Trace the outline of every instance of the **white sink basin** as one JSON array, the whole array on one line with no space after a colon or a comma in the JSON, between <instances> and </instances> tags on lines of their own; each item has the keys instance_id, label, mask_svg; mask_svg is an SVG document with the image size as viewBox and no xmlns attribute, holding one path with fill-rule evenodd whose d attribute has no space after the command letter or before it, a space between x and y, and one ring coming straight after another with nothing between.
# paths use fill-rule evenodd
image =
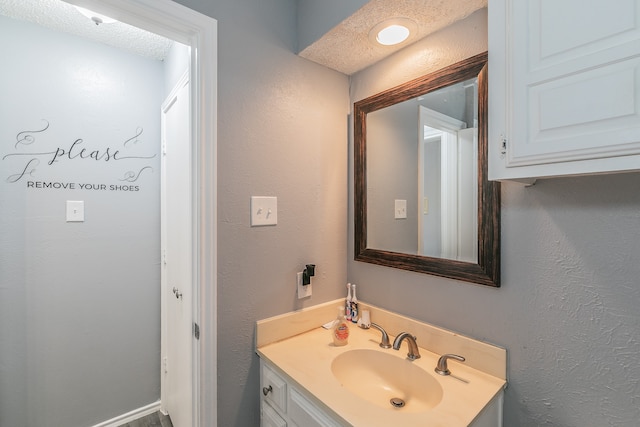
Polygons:
<instances>
[{"instance_id":1,"label":"white sink basin","mask_svg":"<svg viewBox=\"0 0 640 427\"><path fill-rule=\"evenodd\" d=\"M422 412L431 409L441 401L443 394L443 389L436 379L424 370L408 360L380 350L358 349L345 352L335 357L331 365L332 373L340 382L343 387L358 396L380 407L395 411L408 412Z\"/></svg>"}]
</instances>

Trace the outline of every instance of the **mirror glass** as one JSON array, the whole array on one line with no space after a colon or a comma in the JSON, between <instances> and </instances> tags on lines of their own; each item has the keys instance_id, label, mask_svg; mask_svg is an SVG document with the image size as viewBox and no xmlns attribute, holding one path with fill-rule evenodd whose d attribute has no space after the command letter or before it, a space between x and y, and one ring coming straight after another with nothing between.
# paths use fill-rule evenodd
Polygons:
<instances>
[{"instance_id":1,"label":"mirror glass","mask_svg":"<svg viewBox=\"0 0 640 427\"><path fill-rule=\"evenodd\" d=\"M355 243L355 260L459 279L499 287L499 184L487 181L486 148L487 119L486 52L358 102L354 103Z\"/></svg>"},{"instance_id":2,"label":"mirror glass","mask_svg":"<svg viewBox=\"0 0 640 427\"><path fill-rule=\"evenodd\" d=\"M369 247L392 251L473 262L477 261L477 141L478 108L477 77L371 112L367 116L367 212L368 218L367 241Z\"/></svg>"}]
</instances>

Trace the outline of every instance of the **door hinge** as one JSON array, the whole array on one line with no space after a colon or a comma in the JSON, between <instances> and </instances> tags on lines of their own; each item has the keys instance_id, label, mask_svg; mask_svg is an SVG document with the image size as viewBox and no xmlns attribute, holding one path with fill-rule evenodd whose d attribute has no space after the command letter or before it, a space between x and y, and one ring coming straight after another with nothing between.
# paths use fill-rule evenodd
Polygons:
<instances>
[{"instance_id":1,"label":"door hinge","mask_svg":"<svg viewBox=\"0 0 640 427\"><path fill-rule=\"evenodd\" d=\"M507 140L505 136L501 135L500 142L501 146L501 150L500 152L502 156L506 155L507 149Z\"/></svg>"},{"instance_id":2,"label":"door hinge","mask_svg":"<svg viewBox=\"0 0 640 427\"><path fill-rule=\"evenodd\" d=\"M198 341L200 337L200 328L198 324L194 322L194 326L193 330L194 332L194 336Z\"/></svg>"}]
</instances>

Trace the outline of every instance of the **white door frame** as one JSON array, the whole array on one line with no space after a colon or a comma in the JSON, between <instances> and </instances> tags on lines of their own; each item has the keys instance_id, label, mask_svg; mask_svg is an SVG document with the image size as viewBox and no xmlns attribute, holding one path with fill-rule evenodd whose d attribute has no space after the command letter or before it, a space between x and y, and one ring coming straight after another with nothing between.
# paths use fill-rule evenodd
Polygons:
<instances>
[{"instance_id":1,"label":"white door frame","mask_svg":"<svg viewBox=\"0 0 640 427\"><path fill-rule=\"evenodd\" d=\"M457 245L457 217L458 171L457 166L458 162L457 135L458 131L467 127L466 123L426 107L419 105L419 126L418 135L419 159L418 172L419 176L418 189L419 210L418 214L419 242L418 247L420 252L424 247L424 182L425 140L425 126L441 131L441 157L440 161L441 167L441 251L439 258L457 259L457 252L453 253ZM452 193L456 197L450 197ZM454 217L455 221L450 219Z\"/></svg>"},{"instance_id":2,"label":"white door frame","mask_svg":"<svg viewBox=\"0 0 640 427\"><path fill-rule=\"evenodd\" d=\"M192 186L193 237L193 309L194 319L200 327L200 338L195 347L193 381L193 426L217 426L217 323L216 318L217 296L217 80L217 20L169 0L64 0L69 3L85 7L129 24L174 40L191 47L190 79L191 83Z\"/></svg>"}]
</instances>

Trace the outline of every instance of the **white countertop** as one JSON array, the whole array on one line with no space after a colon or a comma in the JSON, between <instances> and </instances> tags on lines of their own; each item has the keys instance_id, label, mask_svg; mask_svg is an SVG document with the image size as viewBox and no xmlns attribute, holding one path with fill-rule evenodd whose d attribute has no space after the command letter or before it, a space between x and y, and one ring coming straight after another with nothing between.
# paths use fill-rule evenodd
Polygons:
<instances>
[{"instance_id":1,"label":"white countertop","mask_svg":"<svg viewBox=\"0 0 640 427\"><path fill-rule=\"evenodd\" d=\"M380 332L374 329L364 330L353 325L350 329L349 344L342 347L333 346L331 331L318 327L292 337L258 346L257 351L259 356L269 362L288 380L296 384L308 392L317 404L346 425L371 427L376 426L422 426L465 427L469 425L486 405L506 386L506 381L455 361L448 361L453 376L442 376L435 373L434 369L440 355L420 347L421 358L414 361L406 360L407 346L404 342L399 351L379 348ZM331 366L333 359L340 354L355 349L367 349L385 352L422 368L436 379L443 389L443 398L434 408L423 412L406 412L392 407L384 408L369 402L353 394L344 387L332 373ZM421 340L418 336L418 346Z\"/></svg>"}]
</instances>

